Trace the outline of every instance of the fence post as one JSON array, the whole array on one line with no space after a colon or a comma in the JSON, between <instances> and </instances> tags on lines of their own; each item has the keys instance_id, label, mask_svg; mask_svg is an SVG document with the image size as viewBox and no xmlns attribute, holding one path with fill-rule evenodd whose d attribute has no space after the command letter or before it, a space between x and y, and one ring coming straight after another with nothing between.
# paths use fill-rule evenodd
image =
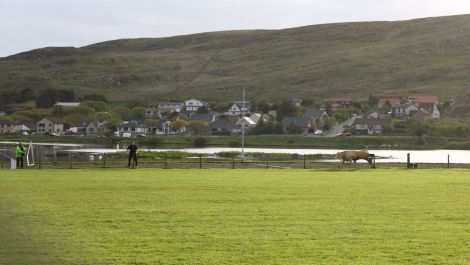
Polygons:
<instances>
[{"instance_id":1,"label":"fence post","mask_svg":"<svg viewBox=\"0 0 470 265\"><path fill-rule=\"evenodd\" d=\"M304 153L303 158L303 169L306 169L306 156Z\"/></svg>"},{"instance_id":2,"label":"fence post","mask_svg":"<svg viewBox=\"0 0 470 265\"><path fill-rule=\"evenodd\" d=\"M449 169L450 167L450 155L448 155L447 164L449 165L447 165Z\"/></svg>"},{"instance_id":3,"label":"fence post","mask_svg":"<svg viewBox=\"0 0 470 265\"><path fill-rule=\"evenodd\" d=\"M235 155L233 155L232 160L232 169L235 169Z\"/></svg>"},{"instance_id":4,"label":"fence post","mask_svg":"<svg viewBox=\"0 0 470 265\"><path fill-rule=\"evenodd\" d=\"M73 153L69 152L69 169L72 169L72 161L73 157L72 159L72 154Z\"/></svg>"},{"instance_id":5,"label":"fence post","mask_svg":"<svg viewBox=\"0 0 470 265\"><path fill-rule=\"evenodd\" d=\"M407 153L407 167L408 169L411 168L410 161L410 153Z\"/></svg>"},{"instance_id":6,"label":"fence post","mask_svg":"<svg viewBox=\"0 0 470 265\"><path fill-rule=\"evenodd\" d=\"M202 154L200 154L199 157L199 169L202 169Z\"/></svg>"},{"instance_id":7,"label":"fence post","mask_svg":"<svg viewBox=\"0 0 470 265\"><path fill-rule=\"evenodd\" d=\"M39 157L39 164L38 162L39 166L39 169L43 168L42 167L41 163L42 161L42 150L41 148L39 152L38 150L39 155L38 159Z\"/></svg>"},{"instance_id":8,"label":"fence post","mask_svg":"<svg viewBox=\"0 0 470 265\"><path fill-rule=\"evenodd\" d=\"M106 168L106 153L103 153L103 168Z\"/></svg>"},{"instance_id":9,"label":"fence post","mask_svg":"<svg viewBox=\"0 0 470 265\"><path fill-rule=\"evenodd\" d=\"M269 169L269 154L266 154L266 168Z\"/></svg>"},{"instance_id":10,"label":"fence post","mask_svg":"<svg viewBox=\"0 0 470 265\"><path fill-rule=\"evenodd\" d=\"M167 169L167 153L165 153L164 167L164 169Z\"/></svg>"}]
</instances>

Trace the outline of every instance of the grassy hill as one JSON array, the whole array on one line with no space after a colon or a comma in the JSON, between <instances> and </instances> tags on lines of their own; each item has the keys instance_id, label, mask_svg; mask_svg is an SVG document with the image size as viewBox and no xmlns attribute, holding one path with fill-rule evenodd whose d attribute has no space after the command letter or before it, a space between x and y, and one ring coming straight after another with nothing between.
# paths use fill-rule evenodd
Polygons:
<instances>
[{"instance_id":1,"label":"grassy hill","mask_svg":"<svg viewBox=\"0 0 470 265\"><path fill-rule=\"evenodd\" d=\"M105 42L79 48L68 47L39 49L0 59L0 92L28 87L38 90L48 88L73 89L79 95L85 93L102 93L115 102L139 102L150 103L165 99L181 99L195 97L211 101L227 101L239 99L242 87L247 87L251 93L248 97L275 101L294 95L319 100L332 95L352 95L359 99L364 98L370 93L381 95L437 94L443 99L455 97L460 105L470 101L470 15L421 19L408 21L327 24L280 30L257 30L216 32L166 38L127 39Z\"/></svg>"}]
</instances>

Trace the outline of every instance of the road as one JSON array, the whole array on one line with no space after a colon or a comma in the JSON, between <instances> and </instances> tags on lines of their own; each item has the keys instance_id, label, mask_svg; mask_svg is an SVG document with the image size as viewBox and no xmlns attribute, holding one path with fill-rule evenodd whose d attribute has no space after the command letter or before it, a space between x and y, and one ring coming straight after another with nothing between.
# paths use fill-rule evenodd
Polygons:
<instances>
[{"instance_id":1,"label":"road","mask_svg":"<svg viewBox=\"0 0 470 265\"><path fill-rule=\"evenodd\" d=\"M355 117L353 117L341 123L337 124L330 130L329 131L325 136L328 137L334 137L338 134L344 131L344 126L345 126L349 127L353 125L355 120Z\"/></svg>"}]
</instances>

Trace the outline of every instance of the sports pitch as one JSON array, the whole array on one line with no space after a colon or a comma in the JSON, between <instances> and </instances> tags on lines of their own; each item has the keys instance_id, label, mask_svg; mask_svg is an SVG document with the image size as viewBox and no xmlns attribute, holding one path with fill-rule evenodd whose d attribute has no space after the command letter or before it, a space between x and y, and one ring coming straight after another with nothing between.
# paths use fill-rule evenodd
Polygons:
<instances>
[{"instance_id":1,"label":"sports pitch","mask_svg":"<svg viewBox=\"0 0 470 265\"><path fill-rule=\"evenodd\" d=\"M158 170L90 169L86 170L32 170L0 171L0 264L470 264L470 170L404 170L400 169L356 170Z\"/></svg>"}]
</instances>

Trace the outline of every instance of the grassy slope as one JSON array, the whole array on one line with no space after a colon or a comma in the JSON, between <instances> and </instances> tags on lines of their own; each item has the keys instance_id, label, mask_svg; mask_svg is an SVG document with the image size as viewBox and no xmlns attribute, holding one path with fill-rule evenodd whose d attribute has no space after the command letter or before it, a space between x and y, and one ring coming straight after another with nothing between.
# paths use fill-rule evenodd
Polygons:
<instances>
[{"instance_id":1,"label":"grassy slope","mask_svg":"<svg viewBox=\"0 0 470 265\"><path fill-rule=\"evenodd\" d=\"M327 96L344 94L364 97L370 92L383 95L434 94L446 99L450 96L458 97L458 102L469 102L467 63L469 59L470 39L470 15L395 22L347 23L312 26L281 30L217 32L158 39L131 39L106 42L80 48L53 48L36 50L0 59L0 90L30 87L37 89L51 87L75 89L78 93L97 92L105 94L115 101L138 101L150 103L160 99L183 99L192 96L208 100L227 101L240 98L240 87L247 86L257 99L279 100L294 94L307 98L322 99Z\"/></svg>"},{"instance_id":2,"label":"grassy slope","mask_svg":"<svg viewBox=\"0 0 470 265\"><path fill-rule=\"evenodd\" d=\"M116 170L68 170L26 171L3 171L0 183L0 238L0 260L6 264L156 264L404 264L466 264L470 262L470 233L468 229L470 217L470 181L467 170L421 170L417 171L395 170L328 171L274 170L140 170L136 171Z\"/></svg>"}]
</instances>

